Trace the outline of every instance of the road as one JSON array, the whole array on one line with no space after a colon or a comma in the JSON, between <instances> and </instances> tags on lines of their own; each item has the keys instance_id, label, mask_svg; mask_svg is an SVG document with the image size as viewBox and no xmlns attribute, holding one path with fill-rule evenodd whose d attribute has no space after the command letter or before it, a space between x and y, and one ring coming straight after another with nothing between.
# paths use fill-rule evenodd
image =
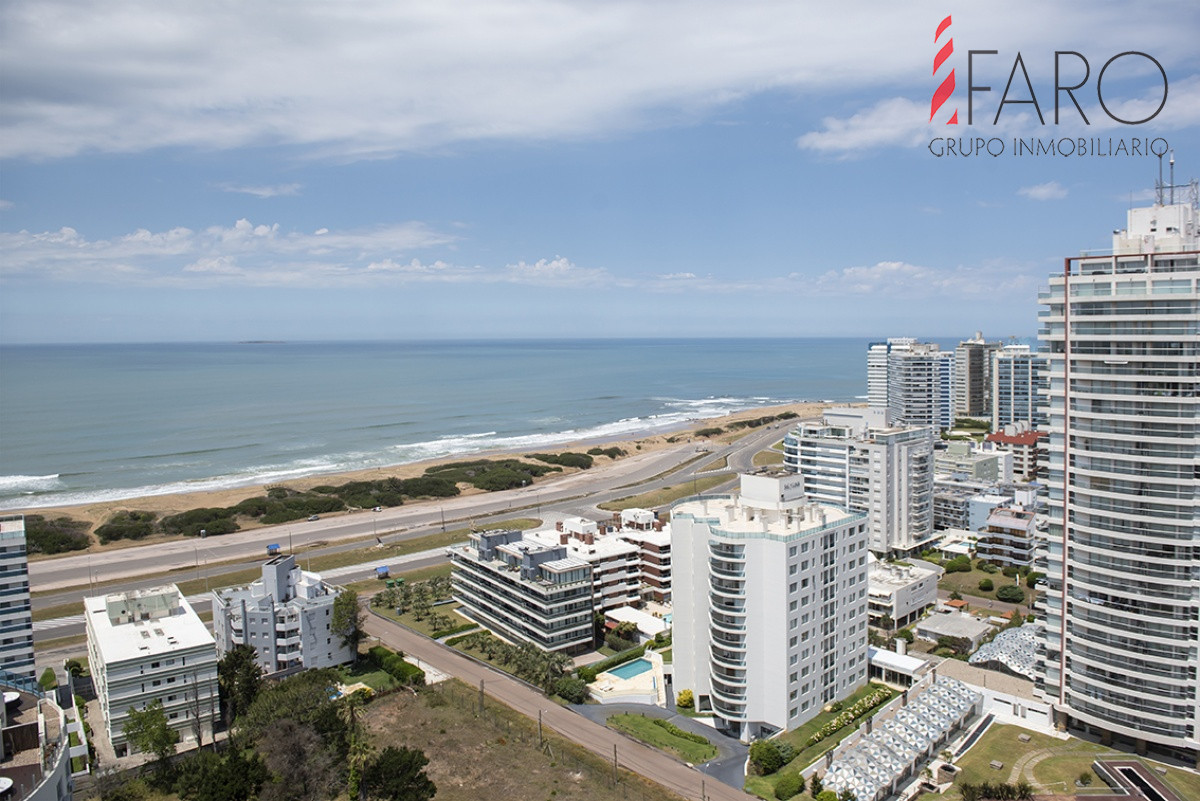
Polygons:
<instances>
[{"instance_id":1,"label":"road","mask_svg":"<svg viewBox=\"0 0 1200 801\"><path fill-rule=\"evenodd\" d=\"M286 544L289 549L319 546L304 553L307 557L360 547L374 535L388 543L439 532L445 526L470 524L519 513L541 516L545 512L606 519L611 513L596 509L598 503L695 479L705 465L722 456L729 457L728 473L749 469L754 455L782 437L785 424L776 424L750 433L731 445L713 447L709 453L697 453L697 444L689 442L647 454L636 454L606 466L543 481L526 488L417 503L371 512L350 513L319 520L264 527L201 540L194 538L34 561L29 566L31 589L39 594L32 605L37 608L76 601L89 585L120 581L120 590L160 583L163 576L175 571L180 579L207 576L217 581L221 575L261 562L268 544ZM150 575L156 579L137 581Z\"/></svg>"},{"instance_id":2,"label":"road","mask_svg":"<svg viewBox=\"0 0 1200 801\"><path fill-rule=\"evenodd\" d=\"M400 650L473 687L483 684L485 694L532 719L537 719L540 711L543 725L607 760L612 760L615 746L619 766L652 780L685 798L707 801L745 801L754 797L708 777L703 773L660 752L636 742L551 701L539 692L506 674L476 662L445 646L372 614L365 624L366 631L394 650Z\"/></svg>"}]
</instances>

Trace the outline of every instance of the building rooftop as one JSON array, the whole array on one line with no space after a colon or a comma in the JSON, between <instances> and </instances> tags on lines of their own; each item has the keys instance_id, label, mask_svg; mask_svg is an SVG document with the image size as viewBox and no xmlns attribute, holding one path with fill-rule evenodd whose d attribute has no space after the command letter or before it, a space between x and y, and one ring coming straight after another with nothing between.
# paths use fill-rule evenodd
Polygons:
<instances>
[{"instance_id":1,"label":"building rooftop","mask_svg":"<svg viewBox=\"0 0 1200 801\"><path fill-rule=\"evenodd\" d=\"M1039 439L1047 438L1050 435L1045 431L1027 431L1022 433L1012 435L1001 433L993 433L986 436L985 441L1005 444L1028 446L1036 445Z\"/></svg>"},{"instance_id":2,"label":"building rooftop","mask_svg":"<svg viewBox=\"0 0 1200 801\"><path fill-rule=\"evenodd\" d=\"M85 614L96 639L96 646L105 662L109 664L210 645L215 646L215 639L174 584L140 591L84 598ZM130 615L113 615L114 611L130 611L140 609L153 610L144 612L145 617L135 619Z\"/></svg>"},{"instance_id":3,"label":"building rooftop","mask_svg":"<svg viewBox=\"0 0 1200 801\"><path fill-rule=\"evenodd\" d=\"M833 505L813 503L799 505L785 512L764 509L744 503L736 496L724 496L684 502L673 507L672 516L689 515L695 518L711 520L721 532L736 535L786 538L821 531L838 524L864 517L861 513L852 513Z\"/></svg>"},{"instance_id":4,"label":"building rooftop","mask_svg":"<svg viewBox=\"0 0 1200 801\"><path fill-rule=\"evenodd\" d=\"M971 639L982 636L991 630L991 625L975 618L958 613L933 614L918 623L916 627L938 636L961 637Z\"/></svg>"},{"instance_id":5,"label":"building rooftop","mask_svg":"<svg viewBox=\"0 0 1200 801\"><path fill-rule=\"evenodd\" d=\"M899 589L920 581L930 576L938 575L937 571L914 565L883 562L870 555L868 579L871 585L892 590Z\"/></svg>"}]
</instances>

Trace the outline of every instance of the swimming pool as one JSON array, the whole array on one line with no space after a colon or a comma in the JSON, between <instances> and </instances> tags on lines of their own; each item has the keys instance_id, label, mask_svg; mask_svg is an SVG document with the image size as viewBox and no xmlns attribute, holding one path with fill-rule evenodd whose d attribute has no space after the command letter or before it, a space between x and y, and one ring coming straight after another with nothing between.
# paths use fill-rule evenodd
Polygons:
<instances>
[{"instance_id":1,"label":"swimming pool","mask_svg":"<svg viewBox=\"0 0 1200 801\"><path fill-rule=\"evenodd\" d=\"M638 659L633 661L612 669L607 672L622 679L629 679L648 671L653 667L647 659Z\"/></svg>"}]
</instances>

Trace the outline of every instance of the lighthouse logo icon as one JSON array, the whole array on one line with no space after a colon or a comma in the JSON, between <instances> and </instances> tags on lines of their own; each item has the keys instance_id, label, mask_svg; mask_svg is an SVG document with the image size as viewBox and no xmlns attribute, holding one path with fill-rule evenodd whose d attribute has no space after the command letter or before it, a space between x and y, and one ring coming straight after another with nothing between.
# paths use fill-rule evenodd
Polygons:
<instances>
[{"instance_id":1,"label":"lighthouse logo icon","mask_svg":"<svg viewBox=\"0 0 1200 801\"><path fill-rule=\"evenodd\" d=\"M934 92L931 101L931 108L929 121L932 122L940 109L955 91L955 73L952 66L948 73ZM933 75L937 75L938 70L953 53L953 37L948 37L945 43L937 52L933 61ZM936 30L934 42L935 46L952 24L951 16L947 15L941 22ZM951 117L945 122L949 125L958 125L957 107Z\"/></svg>"}]
</instances>

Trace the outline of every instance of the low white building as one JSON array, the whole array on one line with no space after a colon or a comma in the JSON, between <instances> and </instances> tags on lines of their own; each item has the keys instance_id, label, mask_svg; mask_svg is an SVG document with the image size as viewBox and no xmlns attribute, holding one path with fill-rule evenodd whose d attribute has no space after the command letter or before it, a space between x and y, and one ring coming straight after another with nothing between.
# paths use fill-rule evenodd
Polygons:
<instances>
[{"instance_id":1,"label":"low white building","mask_svg":"<svg viewBox=\"0 0 1200 801\"><path fill-rule=\"evenodd\" d=\"M620 623L633 623L636 627L635 642L640 644L654 639L657 635L669 633L670 625L661 617L657 617L645 611L626 606L607 611L605 617L606 627L613 628Z\"/></svg>"},{"instance_id":2,"label":"low white building","mask_svg":"<svg viewBox=\"0 0 1200 801\"><path fill-rule=\"evenodd\" d=\"M84 598L89 660L94 683L108 735L118 757L129 750L124 728L130 709L141 710L156 701L161 702L170 726L178 732L182 743L210 742L218 705L216 644L212 635L174 584L155 588Z\"/></svg>"},{"instance_id":3,"label":"low white building","mask_svg":"<svg viewBox=\"0 0 1200 801\"><path fill-rule=\"evenodd\" d=\"M931 642L937 642L940 637L960 638L970 640L972 651L978 648L983 639L993 629L990 624L963 612L933 613L917 623L914 634L919 638Z\"/></svg>"},{"instance_id":4,"label":"low white building","mask_svg":"<svg viewBox=\"0 0 1200 801\"><path fill-rule=\"evenodd\" d=\"M935 473L940 476L949 476L963 480L996 483L1011 483L1013 476L1013 453L1003 450L983 450L974 448L971 443L963 441L950 441L946 448L935 451L933 461Z\"/></svg>"},{"instance_id":5,"label":"low white building","mask_svg":"<svg viewBox=\"0 0 1200 801\"><path fill-rule=\"evenodd\" d=\"M258 663L267 675L292 669L329 667L352 661L357 657L353 648L342 643L340 637L331 631L334 601L342 588L324 582L318 574L303 571L296 565L294 555L274 557L262 566L262 579L244 587L215 590L212 594L213 624L218 655L223 656L238 645L248 645L255 650Z\"/></svg>"},{"instance_id":6,"label":"low white building","mask_svg":"<svg viewBox=\"0 0 1200 801\"><path fill-rule=\"evenodd\" d=\"M829 505L810 503L803 495L804 478L787 473L743 474L738 495L680 502L672 508L672 554L675 562L673 618L674 688L693 690L698 711L713 713L718 727L745 741L799 726L820 712L824 705L847 696L867 681L867 559L869 538L867 516Z\"/></svg>"},{"instance_id":7,"label":"low white building","mask_svg":"<svg viewBox=\"0 0 1200 801\"><path fill-rule=\"evenodd\" d=\"M871 556L869 562L868 585L868 614L872 625L879 625L884 616L890 617L893 622L892 628L902 628L917 619L927 609L935 605L937 601L937 584L943 571L935 566L924 567L906 563L892 563L880 561Z\"/></svg>"}]
</instances>

